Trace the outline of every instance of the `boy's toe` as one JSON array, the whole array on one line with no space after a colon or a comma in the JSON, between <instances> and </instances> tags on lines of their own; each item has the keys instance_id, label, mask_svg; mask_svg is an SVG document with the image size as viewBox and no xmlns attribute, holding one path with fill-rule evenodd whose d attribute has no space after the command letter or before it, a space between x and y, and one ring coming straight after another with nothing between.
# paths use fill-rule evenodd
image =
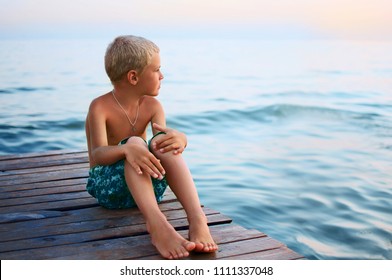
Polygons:
<instances>
[{"instance_id":1,"label":"boy's toe","mask_svg":"<svg viewBox=\"0 0 392 280\"><path fill-rule=\"evenodd\" d=\"M197 252L202 252L204 250L205 246L203 243L198 243L200 242L196 243L194 250Z\"/></svg>"},{"instance_id":2,"label":"boy's toe","mask_svg":"<svg viewBox=\"0 0 392 280\"><path fill-rule=\"evenodd\" d=\"M213 252L217 250L217 246L216 245L212 243L208 243L204 248L204 252Z\"/></svg>"},{"instance_id":3,"label":"boy's toe","mask_svg":"<svg viewBox=\"0 0 392 280\"><path fill-rule=\"evenodd\" d=\"M196 244L196 243L188 241L187 241L183 243L183 248L184 246L185 250L189 252L190 251L196 250L195 249L197 245Z\"/></svg>"}]
</instances>

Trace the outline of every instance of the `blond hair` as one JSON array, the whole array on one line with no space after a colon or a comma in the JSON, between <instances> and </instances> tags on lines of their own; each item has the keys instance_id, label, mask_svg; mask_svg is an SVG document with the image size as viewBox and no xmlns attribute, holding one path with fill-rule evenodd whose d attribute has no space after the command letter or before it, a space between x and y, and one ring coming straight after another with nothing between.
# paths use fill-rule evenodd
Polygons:
<instances>
[{"instance_id":1,"label":"blond hair","mask_svg":"<svg viewBox=\"0 0 392 280\"><path fill-rule=\"evenodd\" d=\"M150 64L152 57L155 53L159 53L159 47L152 42L142 37L129 35L127 36L120 36L114 39L114 40L107 48L105 56L105 70L111 81L113 83L120 81L130 70L135 70L140 74L146 66Z\"/></svg>"}]
</instances>

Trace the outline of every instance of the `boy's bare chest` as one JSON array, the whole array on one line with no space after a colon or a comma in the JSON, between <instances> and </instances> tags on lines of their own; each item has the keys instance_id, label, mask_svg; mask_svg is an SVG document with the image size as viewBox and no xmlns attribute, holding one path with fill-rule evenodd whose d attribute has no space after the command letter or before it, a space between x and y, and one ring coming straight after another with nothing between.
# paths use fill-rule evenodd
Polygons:
<instances>
[{"instance_id":1,"label":"boy's bare chest","mask_svg":"<svg viewBox=\"0 0 392 280\"><path fill-rule=\"evenodd\" d=\"M112 116L106 120L106 128L108 140L108 145L116 145L122 140L131 136L137 136L141 137L145 139L146 137L146 128L148 124L149 120L144 115L140 115L134 125L129 122L125 115L118 115Z\"/></svg>"}]
</instances>

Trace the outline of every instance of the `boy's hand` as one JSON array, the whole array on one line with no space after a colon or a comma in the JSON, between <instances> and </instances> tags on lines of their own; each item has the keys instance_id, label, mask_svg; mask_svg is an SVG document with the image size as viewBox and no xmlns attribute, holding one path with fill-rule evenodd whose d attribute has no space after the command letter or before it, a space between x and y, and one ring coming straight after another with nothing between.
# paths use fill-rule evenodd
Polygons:
<instances>
[{"instance_id":1,"label":"boy's hand","mask_svg":"<svg viewBox=\"0 0 392 280\"><path fill-rule=\"evenodd\" d=\"M165 175L165 171L159 160L150 152L146 149L140 145L133 143L129 141L124 145L123 145L126 149L126 159L139 175L143 175L143 171L147 173L151 176L158 179L163 179L164 175Z\"/></svg>"},{"instance_id":2,"label":"boy's hand","mask_svg":"<svg viewBox=\"0 0 392 280\"><path fill-rule=\"evenodd\" d=\"M162 153L173 151L173 154L180 154L184 151L187 144L187 139L185 134L170 128L166 128L154 123L153 126L154 129L165 133L159 139L154 142L153 148L154 150L158 150Z\"/></svg>"}]
</instances>

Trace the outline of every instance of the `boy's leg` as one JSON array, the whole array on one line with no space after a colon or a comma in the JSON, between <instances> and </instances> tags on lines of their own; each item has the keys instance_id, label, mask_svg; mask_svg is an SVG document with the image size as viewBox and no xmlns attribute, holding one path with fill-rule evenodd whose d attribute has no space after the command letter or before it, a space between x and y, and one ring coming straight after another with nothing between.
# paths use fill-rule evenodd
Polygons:
<instances>
[{"instance_id":1,"label":"boy's leg","mask_svg":"<svg viewBox=\"0 0 392 280\"><path fill-rule=\"evenodd\" d=\"M160 159L163 166L166 172L166 179L169 185L184 208L186 212L189 224L189 240L195 242L196 246L195 251L204 252L212 252L217 250L218 248L211 235L207 223L207 219L201 207L197 191L191 174L182 155L175 155L171 152L163 153L159 151L152 151L157 158ZM151 145L153 147L153 141L159 139L160 135L153 138Z\"/></svg>"},{"instance_id":2,"label":"boy's leg","mask_svg":"<svg viewBox=\"0 0 392 280\"><path fill-rule=\"evenodd\" d=\"M164 258L176 259L188 256L190 251L191 251L195 248L195 244L186 240L175 231L159 208L152 186L150 175L145 172L141 175L137 174L133 167L125 160L124 169L126 181L132 195L138 207L146 221L147 229L151 236L153 244ZM140 138L136 137L132 137L127 141L132 141L141 145L144 145L148 150L146 143Z\"/></svg>"}]
</instances>

